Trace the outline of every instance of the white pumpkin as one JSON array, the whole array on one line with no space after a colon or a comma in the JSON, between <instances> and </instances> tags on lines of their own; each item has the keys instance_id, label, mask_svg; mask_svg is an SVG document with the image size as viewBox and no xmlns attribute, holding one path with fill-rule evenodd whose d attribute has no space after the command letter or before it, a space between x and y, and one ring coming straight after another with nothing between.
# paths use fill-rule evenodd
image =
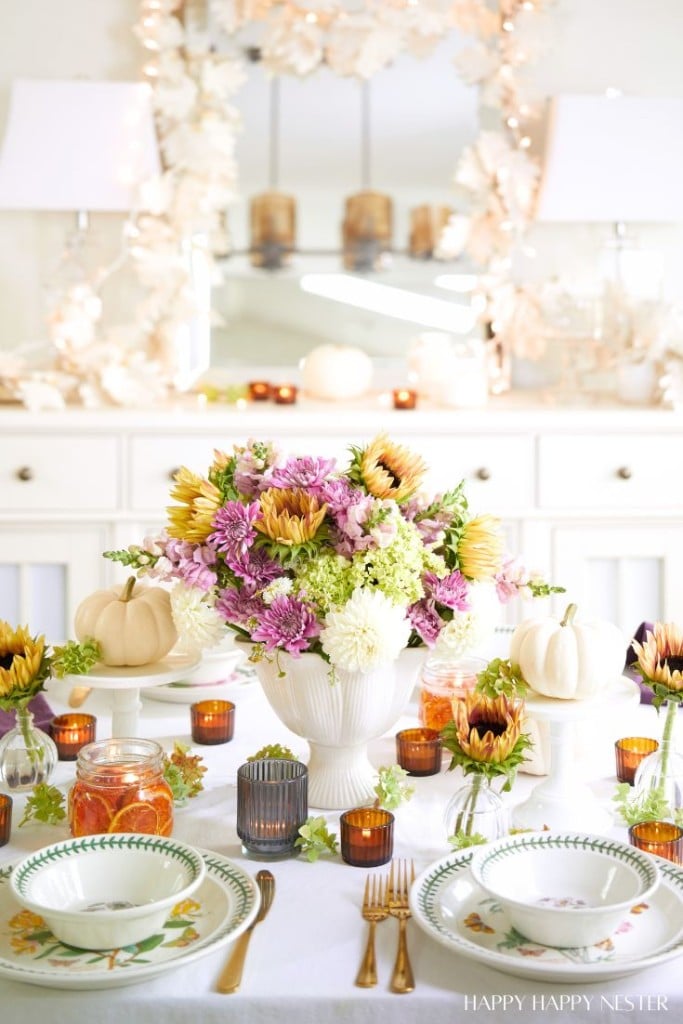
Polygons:
<instances>
[{"instance_id":1,"label":"white pumpkin","mask_svg":"<svg viewBox=\"0 0 683 1024\"><path fill-rule=\"evenodd\" d=\"M519 666L523 676L533 691L549 697L570 700L581 700L592 697L620 676L625 664L626 643L621 632L614 624L602 620L575 622L576 605L569 604L562 621L549 617L524 620L514 631L510 646L510 660Z\"/></svg>"},{"instance_id":2,"label":"white pumpkin","mask_svg":"<svg viewBox=\"0 0 683 1024\"><path fill-rule=\"evenodd\" d=\"M357 347L341 345L326 344L318 346L308 353L302 363L302 384L306 393L317 398L331 400L344 400L362 396L369 390L372 381L373 369L372 361L366 353Z\"/></svg>"},{"instance_id":3,"label":"white pumpkin","mask_svg":"<svg viewBox=\"0 0 683 1024\"><path fill-rule=\"evenodd\" d=\"M153 663L163 658L175 644L178 637L173 619L169 593L160 587L136 586L136 578L132 575L124 585L97 591L85 598L77 608L75 618L75 633L79 642L91 637L99 643L101 650L101 661L108 666L138 666Z\"/></svg>"}]
</instances>

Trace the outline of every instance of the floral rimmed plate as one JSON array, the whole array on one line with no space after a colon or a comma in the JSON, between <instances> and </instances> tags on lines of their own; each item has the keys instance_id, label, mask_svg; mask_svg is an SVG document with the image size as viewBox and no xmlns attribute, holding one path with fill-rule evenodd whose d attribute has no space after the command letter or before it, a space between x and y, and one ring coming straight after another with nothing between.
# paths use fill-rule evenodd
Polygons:
<instances>
[{"instance_id":1,"label":"floral rimmed plate","mask_svg":"<svg viewBox=\"0 0 683 1024\"><path fill-rule=\"evenodd\" d=\"M20 906L11 895L8 879L12 865L1 865L0 870L0 976L41 986L71 989L95 989L123 986L145 981L173 968L183 966L232 941L247 928L256 915L261 899L254 879L233 862L215 853L201 850L207 869L205 880L193 896L175 907L159 933L136 945L119 950L99 952L79 950L62 944L53 937L40 918Z\"/></svg>"},{"instance_id":2,"label":"floral rimmed plate","mask_svg":"<svg viewBox=\"0 0 683 1024\"><path fill-rule=\"evenodd\" d=\"M449 855L429 867L416 880L411 891L410 902L415 921L431 937L455 952L505 973L525 978L571 983L610 980L637 972L683 955L683 869L658 858L662 878L658 888L648 902L633 907L630 915L611 938L597 945L578 949L561 949L545 947L526 940L513 929L502 906L490 898L475 884L469 869L472 849Z\"/></svg>"},{"instance_id":3,"label":"floral rimmed plate","mask_svg":"<svg viewBox=\"0 0 683 1024\"><path fill-rule=\"evenodd\" d=\"M210 699L229 699L228 690L240 685L251 683L256 680L256 676L252 668L247 666L238 666L226 679L209 684L198 684L183 680L174 681L154 688L146 688L141 691L143 696L149 699L163 703L190 704L198 701Z\"/></svg>"}]
</instances>

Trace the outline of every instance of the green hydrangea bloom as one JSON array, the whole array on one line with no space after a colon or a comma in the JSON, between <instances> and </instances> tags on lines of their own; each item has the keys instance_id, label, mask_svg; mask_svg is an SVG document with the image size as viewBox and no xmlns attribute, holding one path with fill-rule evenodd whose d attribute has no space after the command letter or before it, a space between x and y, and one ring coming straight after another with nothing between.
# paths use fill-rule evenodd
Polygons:
<instances>
[{"instance_id":1,"label":"green hydrangea bloom","mask_svg":"<svg viewBox=\"0 0 683 1024\"><path fill-rule=\"evenodd\" d=\"M354 586L351 576L352 563L341 555L321 553L313 560L296 565L295 569L296 575L294 582L295 593L305 592L307 600L315 604L323 613L345 604L351 596Z\"/></svg>"},{"instance_id":2,"label":"green hydrangea bloom","mask_svg":"<svg viewBox=\"0 0 683 1024\"><path fill-rule=\"evenodd\" d=\"M377 588L398 605L412 604L423 596L423 590L421 578L425 568L425 551L419 533L413 524L406 521L399 516L395 538L385 547L373 549L355 554L352 559L350 576L352 583L352 588L361 587Z\"/></svg>"}]
</instances>

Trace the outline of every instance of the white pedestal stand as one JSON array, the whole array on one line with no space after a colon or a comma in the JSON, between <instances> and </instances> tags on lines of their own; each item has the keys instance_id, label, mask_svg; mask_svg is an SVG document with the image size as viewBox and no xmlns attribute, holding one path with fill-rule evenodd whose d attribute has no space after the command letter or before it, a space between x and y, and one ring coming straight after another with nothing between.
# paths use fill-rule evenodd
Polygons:
<instances>
[{"instance_id":1,"label":"white pedestal stand","mask_svg":"<svg viewBox=\"0 0 683 1024\"><path fill-rule=\"evenodd\" d=\"M86 685L94 689L107 689L112 691L112 737L138 737L140 701L140 689L157 686L182 679L199 664L199 659L193 656L182 655L169 655L164 659L148 665L120 668L101 665L97 665L86 675L64 677L72 685L81 687Z\"/></svg>"},{"instance_id":2,"label":"white pedestal stand","mask_svg":"<svg viewBox=\"0 0 683 1024\"><path fill-rule=\"evenodd\" d=\"M549 776L536 786L527 800L512 809L512 825L517 828L576 830L586 832L603 833L609 830L613 816L598 800L588 785L577 776L574 737L575 724L598 715L612 715L617 708L638 702L640 693L637 683L623 676L591 700L570 701L533 694L526 699L526 710L538 720L549 722L551 756Z\"/></svg>"}]
</instances>

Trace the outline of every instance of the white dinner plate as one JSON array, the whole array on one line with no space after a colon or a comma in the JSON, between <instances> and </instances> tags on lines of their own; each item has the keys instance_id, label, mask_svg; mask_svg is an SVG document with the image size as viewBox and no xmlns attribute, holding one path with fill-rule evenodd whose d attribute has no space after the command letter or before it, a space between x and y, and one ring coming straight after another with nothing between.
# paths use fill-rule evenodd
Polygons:
<instances>
[{"instance_id":1,"label":"white dinner plate","mask_svg":"<svg viewBox=\"0 0 683 1024\"><path fill-rule=\"evenodd\" d=\"M431 937L456 953L511 975L552 982L581 983L619 978L683 955L683 869L657 857L662 877L659 887L648 901L633 908L628 918L608 940L593 946L577 949L550 948L528 941L513 929L502 906L488 896L475 883L468 868L473 854L471 849L451 854L427 868L416 880L411 889L410 902L415 921Z\"/></svg>"},{"instance_id":2,"label":"white dinner plate","mask_svg":"<svg viewBox=\"0 0 683 1024\"><path fill-rule=\"evenodd\" d=\"M255 672L250 667L240 666L224 680L210 684L196 684L183 680L169 683L152 688L144 688L141 692L143 696L149 699L166 703L191 704L198 701L218 699L230 699L230 691L240 686L252 683L256 678Z\"/></svg>"},{"instance_id":3,"label":"white dinner plate","mask_svg":"<svg viewBox=\"0 0 683 1024\"><path fill-rule=\"evenodd\" d=\"M54 938L40 918L20 906L12 896L8 882L12 864L0 866L0 976L38 986L71 989L96 989L122 986L141 982L193 961L232 941L247 928L257 914L260 902L259 891L254 879L233 862L213 852L200 850L208 868L205 880L193 896L175 908L160 932L137 945L114 951L85 951L66 946Z\"/></svg>"}]
</instances>

